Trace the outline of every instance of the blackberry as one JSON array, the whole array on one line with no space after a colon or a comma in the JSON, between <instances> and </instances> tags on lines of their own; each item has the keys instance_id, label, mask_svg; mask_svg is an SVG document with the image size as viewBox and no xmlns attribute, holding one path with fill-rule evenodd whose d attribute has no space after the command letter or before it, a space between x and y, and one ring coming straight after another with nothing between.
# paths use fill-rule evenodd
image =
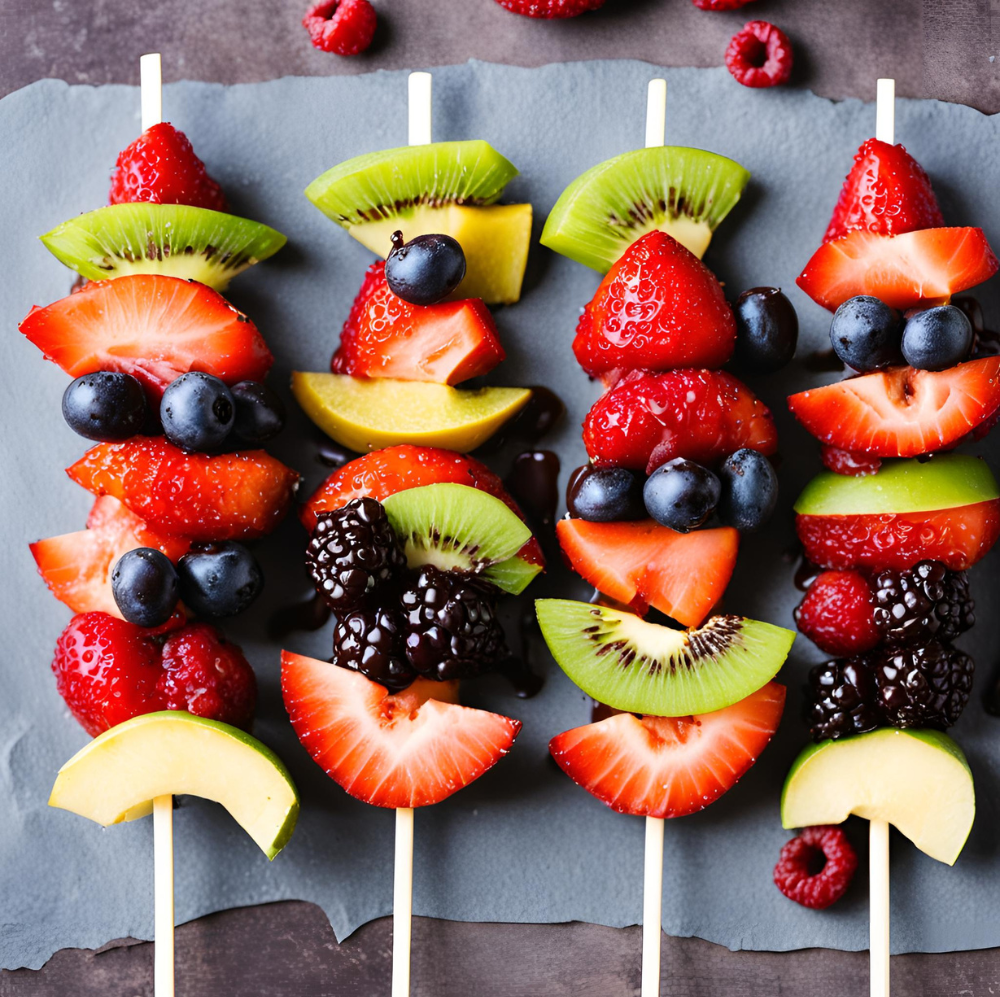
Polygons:
<instances>
[{"instance_id":1,"label":"blackberry","mask_svg":"<svg viewBox=\"0 0 1000 997\"><path fill-rule=\"evenodd\" d=\"M873 584L875 604L874 620L885 642L898 645L920 645L932 640L950 641L972 627L975 621L974 602L970 596L966 573L949 571L941 562L927 560L906 571L883 571L875 577Z\"/></svg>"},{"instance_id":2,"label":"blackberry","mask_svg":"<svg viewBox=\"0 0 1000 997\"><path fill-rule=\"evenodd\" d=\"M401 690L411 684L417 675L406 660L403 616L396 610L385 606L372 609L359 609L345 615L338 620L333 637L333 664L355 670L393 692Z\"/></svg>"},{"instance_id":3,"label":"blackberry","mask_svg":"<svg viewBox=\"0 0 1000 997\"><path fill-rule=\"evenodd\" d=\"M874 677L864 657L832 660L816 666L809 672L806 715L812 738L817 741L861 733L875 729L881 722L876 703L876 690Z\"/></svg>"},{"instance_id":4,"label":"blackberry","mask_svg":"<svg viewBox=\"0 0 1000 997\"><path fill-rule=\"evenodd\" d=\"M334 611L341 612L362 607L371 594L391 580L406 564L402 547L389 522L381 504L369 496L353 500L334 512L320 514L306 552L306 565L318 593Z\"/></svg>"},{"instance_id":5,"label":"blackberry","mask_svg":"<svg viewBox=\"0 0 1000 997\"><path fill-rule=\"evenodd\" d=\"M877 694L877 705L885 723L898 727L929 727L944 729L956 723L970 697L975 663L968 655L944 642L932 641L923 646L915 648L883 648L869 653Z\"/></svg>"},{"instance_id":6,"label":"blackberry","mask_svg":"<svg viewBox=\"0 0 1000 997\"><path fill-rule=\"evenodd\" d=\"M423 676L442 681L473 677L487 670L507 654L504 633L496 617L494 589L473 576L444 572L428 564L412 575L401 594L401 605L405 616L406 656L413 669Z\"/></svg>"}]
</instances>

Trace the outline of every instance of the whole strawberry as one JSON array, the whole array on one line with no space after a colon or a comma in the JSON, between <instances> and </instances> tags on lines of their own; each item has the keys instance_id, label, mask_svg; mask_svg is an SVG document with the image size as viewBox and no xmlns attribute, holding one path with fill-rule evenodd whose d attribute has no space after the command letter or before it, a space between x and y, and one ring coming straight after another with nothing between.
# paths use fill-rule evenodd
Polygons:
<instances>
[{"instance_id":1,"label":"whole strawberry","mask_svg":"<svg viewBox=\"0 0 1000 997\"><path fill-rule=\"evenodd\" d=\"M591 10L595 10L603 6L605 0L496 0L502 7L513 12L527 17L543 19L556 19L574 17Z\"/></svg>"},{"instance_id":2,"label":"whole strawberry","mask_svg":"<svg viewBox=\"0 0 1000 997\"><path fill-rule=\"evenodd\" d=\"M208 173L203 162L197 157L188 138L171 124L164 122L149 127L119 155L113 172L109 200L110 204L141 202L190 205L225 212L228 208L225 196L220 186Z\"/></svg>"},{"instance_id":3,"label":"whole strawberry","mask_svg":"<svg viewBox=\"0 0 1000 997\"><path fill-rule=\"evenodd\" d=\"M377 25L376 12L369 0L322 0L307 11L302 22L310 37L313 46L325 52L346 56L359 54L368 48L373 38Z\"/></svg>"}]
</instances>

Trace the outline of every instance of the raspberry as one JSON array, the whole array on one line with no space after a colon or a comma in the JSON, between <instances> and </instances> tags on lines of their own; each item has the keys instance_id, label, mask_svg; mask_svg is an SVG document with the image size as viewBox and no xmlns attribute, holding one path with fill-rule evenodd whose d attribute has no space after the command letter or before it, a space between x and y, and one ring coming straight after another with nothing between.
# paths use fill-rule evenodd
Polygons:
<instances>
[{"instance_id":1,"label":"raspberry","mask_svg":"<svg viewBox=\"0 0 1000 997\"><path fill-rule=\"evenodd\" d=\"M867 656L873 672L878 706L884 722L896 727L928 727L944 729L956 723L969 700L974 674L974 662L968 655L946 643L931 641L925 647L880 649Z\"/></svg>"},{"instance_id":2,"label":"raspberry","mask_svg":"<svg viewBox=\"0 0 1000 997\"><path fill-rule=\"evenodd\" d=\"M420 674L441 681L473 677L487 670L508 653L503 631L496 617L493 588L471 576L444 572L427 564L411 578L401 594L401 603L405 616L406 654L411 667Z\"/></svg>"},{"instance_id":3,"label":"raspberry","mask_svg":"<svg viewBox=\"0 0 1000 997\"><path fill-rule=\"evenodd\" d=\"M880 634L875 619L871 586L865 577L856 571L824 571L817 576L795 613L795 619L800 630L822 650L830 654L848 656L869 650L879 642Z\"/></svg>"},{"instance_id":4,"label":"raspberry","mask_svg":"<svg viewBox=\"0 0 1000 997\"><path fill-rule=\"evenodd\" d=\"M857 452L843 450L839 448L824 444L821 448L821 461L827 469L838 474L850 476L863 476L876 473L881 468L881 461L879 457Z\"/></svg>"},{"instance_id":5,"label":"raspberry","mask_svg":"<svg viewBox=\"0 0 1000 997\"><path fill-rule=\"evenodd\" d=\"M319 515L306 552L306 565L318 593L334 611L341 611L358 608L378 589L385 585L406 562L401 546L380 503L368 496L347 502L341 509Z\"/></svg>"},{"instance_id":6,"label":"raspberry","mask_svg":"<svg viewBox=\"0 0 1000 997\"><path fill-rule=\"evenodd\" d=\"M834 826L816 826L803 829L801 833L783 846L773 874L775 884L786 897L808 908L824 909L840 899L848 889L858 864L857 855L841 828Z\"/></svg>"},{"instance_id":7,"label":"raspberry","mask_svg":"<svg viewBox=\"0 0 1000 997\"><path fill-rule=\"evenodd\" d=\"M193 624L169 635L162 649L163 672L156 687L164 698L167 709L185 710L195 715L248 729L252 722L256 701L257 689L255 675L239 647L227 641L209 624Z\"/></svg>"},{"instance_id":8,"label":"raspberry","mask_svg":"<svg viewBox=\"0 0 1000 997\"><path fill-rule=\"evenodd\" d=\"M515 13L532 18L550 19L574 17L586 12L597 9L603 6L605 0L495 0L504 8Z\"/></svg>"},{"instance_id":9,"label":"raspberry","mask_svg":"<svg viewBox=\"0 0 1000 997\"><path fill-rule=\"evenodd\" d=\"M735 10L740 8L753 1L751 0L692 0L692 2L698 9L713 11L722 11Z\"/></svg>"},{"instance_id":10,"label":"raspberry","mask_svg":"<svg viewBox=\"0 0 1000 997\"><path fill-rule=\"evenodd\" d=\"M810 734L815 741L861 733L875 729L882 721L876 703L875 680L864 657L829 661L815 667L809 672L806 708L806 717L810 727Z\"/></svg>"},{"instance_id":11,"label":"raspberry","mask_svg":"<svg viewBox=\"0 0 1000 997\"><path fill-rule=\"evenodd\" d=\"M303 18L302 24L309 34L313 46L323 51L345 56L357 55L369 47L377 26L376 12L369 0L323 0L310 8Z\"/></svg>"},{"instance_id":12,"label":"raspberry","mask_svg":"<svg viewBox=\"0 0 1000 997\"><path fill-rule=\"evenodd\" d=\"M404 620L399 612L383 607L356 610L338 620L333 639L333 664L360 672L394 693L410 685L416 676L407 659L403 632Z\"/></svg>"},{"instance_id":13,"label":"raspberry","mask_svg":"<svg viewBox=\"0 0 1000 997\"><path fill-rule=\"evenodd\" d=\"M874 580L875 607L874 619L885 640L893 644L923 644L932 639L950 641L971 628L975 623L974 602L970 596L966 573L949 571L940 561L921 561L908 571L883 571Z\"/></svg>"},{"instance_id":14,"label":"raspberry","mask_svg":"<svg viewBox=\"0 0 1000 997\"><path fill-rule=\"evenodd\" d=\"M141 202L190 205L224 212L228 210L226 198L219 184L208 174L204 164L195 153L188 137L168 123L162 122L149 127L119 155L113 172L109 200L110 204Z\"/></svg>"},{"instance_id":15,"label":"raspberry","mask_svg":"<svg viewBox=\"0 0 1000 997\"><path fill-rule=\"evenodd\" d=\"M750 21L731 40L725 52L725 63L731 74L742 85L753 88L768 87L786 83L792 73L793 55L790 40L780 29L765 21Z\"/></svg>"}]
</instances>

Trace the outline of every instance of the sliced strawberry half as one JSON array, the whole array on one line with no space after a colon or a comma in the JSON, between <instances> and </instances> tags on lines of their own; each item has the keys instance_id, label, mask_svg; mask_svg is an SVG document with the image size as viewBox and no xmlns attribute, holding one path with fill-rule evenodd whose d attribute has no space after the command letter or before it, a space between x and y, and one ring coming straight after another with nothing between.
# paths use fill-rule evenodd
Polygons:
<instances>
[{"instance_id":1,"label":"sliced strawberry half","mask_svg":"<svg viewBox=\"0 0 1000 997\"><path fill-rule=\"evenodd\" d=\"M937 560L956 572L965 570L985 556L1000 537L1000 498L967 505L928 511L900 513L830 515L796 515L796 529L807 559L814 564L831 569L863 567L873 570L905 570L924 560Z\"/></svg>"},{"instance_id":2,"label":"sliced strawberry half","mask_svg":"<svg viewBox=\"0 0 1000 997\"><path fill-rule=\"evenodd\" d=\"M121 444L100 443L89 450L67 470L71 479L96 495L109 495L119 500L155 530L196 540L252 539L273 531L289 509L299 475L263 450L219 454L187 453L161 438L137 437Z\"/></svg>"},{"instance_id":3,"label":"sliced strawberry half","mask_svg":"<svg viewBox=\"0 0 1000 997\"><path fill-rule=\"evenodd\" d=\"M655 467L678 456L706 464L713 464L745 446L770 456L777 449L777 433L769 409L737 378L723 371L686 369L657 374L633 372L604 394L590 410L584 422L583 435L588 454L600 466L618 466L651 472Z\"/></svg>"},{"instance_id":4,"label":"sliced strawberry half","mask_svg":"<svg viewBox=\"0 0 1000 997\"><path fill-rule=\"evenodd\" d=\"M901 144L894 145L872 138L863 143L854 158L853 166L844 183L823 241L828 242L842 237L853 231L863 231L881 235L897 235L916 230L943 226L944 220L927 174Z\"/></svg>"},{"instance_id":5,"label":"sliced strawberry half","mask_svg":"<svg viewBox=\"0 0 1000 997\"><path fill-rule=\"evenodd\" d=\"M1000 410L1000 356L973 360L936 373L905 367L867 374L789 396L788 405L795 416L819 441L842 450L884 457L910 457L949 448Z\"/></svg>"},{"instance_id":6,"label":"sliced strawberry half","mask_svg":"<svg viewBox=\"0 0 1000 997\"><path fill-rule=\"evenodd\" d=\"M385 281L383 260L370 265L341 334L339 347L332 359L331 370L335 373L370 378L380 377L434 382L452 385L490 372L505 356L492 315L480 299L467 299L424 306L410 304L392 292Z\"/></svg>"},{"instance_id":7,"label":"sliced strawberry half","mask_svg":"<svg viewBox=\"0 0 1000 997\"><path fill-rule=\"evenodd\" d=\"M84 530L44 539L29 545L42 577L54 596L76 613L99 611L121 618L121 614L112 595L110 579L113 566L124 553L139 547L157 548L175 563L190 549L190 540L155 531L118 500L110 496L102 496L96 500Z\"/></svg>"},{"instance_id":8,"label":"sliced strawberry half","mask_svg":"<svg viewBox=\"0 0 1000 997\"><path fill-rule=\"evenodd\" d=\"M599 591L643 614L652 606L686 626L697 627L720 600L733 573L739 544L739 532L728 527L681 534L652 521L595 523L579 519L562 519L557 524L557 536L562 550L572 568Z\"/></svg>"},{"instance_id":9,"label":"sliced strawberry half","mask_svg":"<svg viewBox=\"0 0 1000 997\"><path fill-rule=\"evenodd\" d=\"M705 264L670 236L655 229L633 243L607 274L579 320L573 350L583 369L591 376L601 376L619 367L656 371L687 367L721 368L731 356L736 340L735 319L719 282Z\"/></svg>"},{"instance_id":10,"label":"sliced strawberry half","mask_svg":"<svg viewBox=\"0 0 1000 997\"><path fill-rule=\"evenodd\" d=\"M523 512L505 488L501 479L484 464L472 457L442 448L405 444L375 451L357 458L333 472L315 491L300 511L300 518L307 531L311 534L319 514L339 509L352 499L368 496L380 501L400 491L437 483L459 483L485 491L502 501L523 520ZM518 554L529 563L543 565L545 561L538 540L532 537Z\"/></svg>"},{"instance_id":11,"label":"sliced strawberry half","mask_svg":"<svg viewBox=\"0 0 1000 997\"><path fill-rule=\"evenodd\" d=\"M785 702L785 687L772 681L742 701L714 713L681 718L637 717L627 712L559 734L550 741L549 750L556 762L577 784L616 811L639 816L670 818L684 816L705 808L733 786L750 769L776 732Z\"/></svg>"},{"instance_id":12,"label":"sliced strawberry half","mask_svg":"<svg viewBox=\"0 0 1000 997\"><path fill-rule=\"evenodd\" d=\"M900 310L946 303L952 295L977 285L991 277L1000 266L981 229L969 227L938 227L888 237L858 230L824 244L815 252L796 282L817 303L833 311L850 298L859 295L871 295Z\"/></svg>"},{"instance_id":13,"label":"sliced strawberry half","mask_svg":"<svg viewBox=\"0 0 1000 997\"><path fill-rule=\"evenodd\" d=\"M283 699L294 729L304 747L321 768L349 794L369 804L389 808L420 807L440 802L481 776L507 753L521 728L521 722L494 713L463 707L455 702L457 683L441 683L419 679L403 692L391 696L385 688L356 672L283 650L281 676Z\"/></svg>"},{"instance_id":14,"label":"sliced strawberry half","mask_svg":"<svg viewBox=\"0 0 1000 997\"><path fill-rule=\"evenodd\" d=\"M20 331L49 358L73 378L102 370L122 371L136 376L156 398L179 375L192 370L209 373L230 384L245 380L263 380L274 360L256 326L214 290L202 284L173 277L149 274L124 276L86 284L82 289L43 308L34 308L20 324Z\"/></svg>"}]
</instances>

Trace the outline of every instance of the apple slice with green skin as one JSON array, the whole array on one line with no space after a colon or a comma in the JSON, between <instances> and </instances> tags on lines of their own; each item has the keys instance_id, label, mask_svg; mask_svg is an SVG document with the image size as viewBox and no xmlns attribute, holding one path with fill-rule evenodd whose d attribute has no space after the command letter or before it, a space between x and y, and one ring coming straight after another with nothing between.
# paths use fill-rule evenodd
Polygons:
<instances>
[{"instance_id":1,"label":"apple slice with green skin","mask_svg":"<svg viewBox=\"0 0 1000 997\"><path fill-rule=\"evenodd\" d=\"M930 856L951 866L957 859L971 830L975 814L974 781L964 754L954 740L940 731L886 728L837 740L829 740L807 747L796 759L785 781L781 803L782 824L786 829L843 822L851 814L870 820L882 820L892 824L918 848Z\"/></svg>"},{"instance_id":2,"label":"apple slice with green skin","mask_svg":"<svg viewBox=\"0 0 1000 997\"><path fill-rule=\"evenodd\" d=\"M272 860L290 839L299 814L299 797L289 772L274 752L256 739L235 727L180 711L163 711L142 715L107 730L84 747L59 770L48 805L76 813L105 826L136 819L150 814L154 798L167 795L195 795L220 803Z\"/></svg>"},{"instance_id":3,"label":"apple slice with green skin","mask_svg":"<svg viewBox=\"0 0 1000 997\"><path fill-rule=\"evenodd\" d=\"M633 713L663 717L677 717L715 712L742 700L769 682L781 669L796 635L790 630L736 616L714 616L697 630L677 630L647 622L635 614L595 604L557 599L538 599L534 605L542 633L551 654L569 678L589 696L615 709Z\"/></svg>"}]
</instances>

